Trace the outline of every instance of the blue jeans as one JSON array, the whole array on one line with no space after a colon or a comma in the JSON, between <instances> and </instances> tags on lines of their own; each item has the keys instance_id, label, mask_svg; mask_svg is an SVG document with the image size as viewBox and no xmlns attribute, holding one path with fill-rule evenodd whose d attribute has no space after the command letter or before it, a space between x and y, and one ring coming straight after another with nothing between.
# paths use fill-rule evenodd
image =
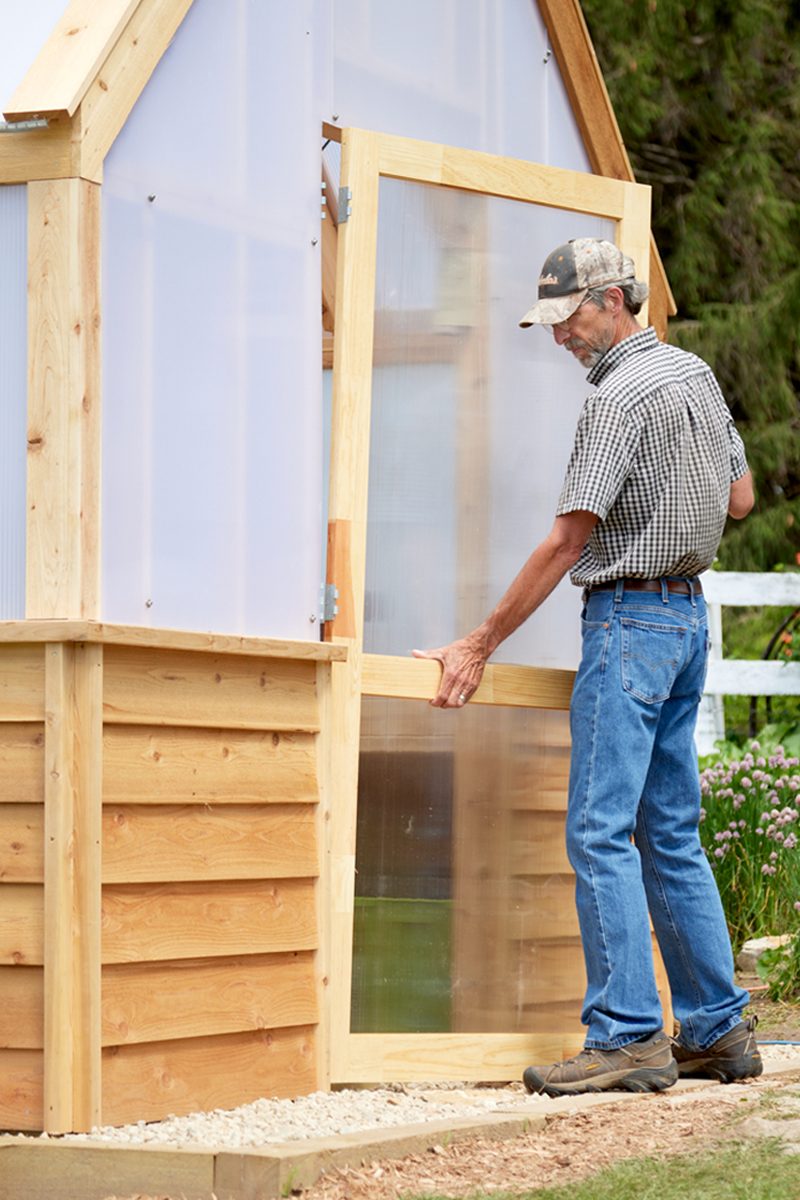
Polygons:
<instances>
[{"instance_id":1,"label":"blue jeans","mask_svg":"<svg viewBox=\"0 0 800 1200\"><path fill-rule=\"evenodd\" d=\"M590 592L582 615L583 652L570 707L572 746L566 848L576 876L576 899L587 973L587 989L581 1021L588 1026L586 1047L615 1048L654 1035L664 1022L654 976L648 909L671 986L673 1011L681 1025L680 1041L691 1048L706 1048L738 1023L749 994L735 985L731 946L717 887L698 838L700 791L694 735L698 704L704 684L708 649L707 618L702 595L625 590L621 580L614 589Z\"/></svg>"}]
</instances>

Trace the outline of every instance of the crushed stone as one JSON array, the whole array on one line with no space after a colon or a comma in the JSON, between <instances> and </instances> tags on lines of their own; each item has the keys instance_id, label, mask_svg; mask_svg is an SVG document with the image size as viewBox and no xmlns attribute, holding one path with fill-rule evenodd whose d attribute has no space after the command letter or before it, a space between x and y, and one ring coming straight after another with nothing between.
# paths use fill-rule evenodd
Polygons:
<instances>
[{"instance_id":1,"label":"crushed stone","mask_svg":"<svg viewBox=\"0 0 800 1200\"><path fill-rule=\"evenodd\" d=\"M87 1134L58 1135L58 1141L179 1147L263 1148L287 1142L379 1130L389 1127L499 1113L520 1115L546 1111L549 1100L542 1096L528 1096L521 1083L478 1087L466 1084L422 1083L315 1093L291 1100L263 1098L230 1110L217 1109L149 1123L144 1121L119 1127L101 1126ZM761 1050L765 1062L800 1058L800 1046L763 1046ZM40 1134L43 1139L56 1135Z\"/></svg>"},{"instance_id":2,"label":"crushed stone","mask_svg":"<svg viewBox=\"0 0 800 1200\"><path fill-rule=\"evenodd\" d=\"M528 1096L521 1084L479 1089L426 1084L312 1093L292 1100L263 1098L230 1110L216 1110L117 1127L105 1126L93 1129L89 1134L64 1134L58 1140L137 1145L202 1146L216 1145L228 1148L253 1147L421 1123L426 1121L477 1116L499 1111L527 1111L547 1103L546 1097Z\"/></svg>"}]
</instances>

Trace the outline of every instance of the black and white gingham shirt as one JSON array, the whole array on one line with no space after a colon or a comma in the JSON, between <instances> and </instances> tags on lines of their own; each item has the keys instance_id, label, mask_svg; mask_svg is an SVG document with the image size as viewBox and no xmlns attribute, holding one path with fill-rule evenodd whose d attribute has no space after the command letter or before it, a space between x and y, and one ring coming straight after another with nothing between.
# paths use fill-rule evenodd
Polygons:
<instances>
[{"instance_id":1,"label":"black and white gingham shirt","mask_svg":"<svg viewBox=\"0 0 800 1200\"><path fill-rule=\"evenodd\" d=\"M600 518L571 574L573 584L584 586L626 577L693 576L709 567L716 554L726 518L731 482L745 474L747 466L743 444L711 369L699 357L660 342L652 327L633 334L610 349L592 369L587 378L598 390L587 398L579 418L573 450L557 508L558 516L577 510L590 510Z\"/></svg>"}]
</instances>

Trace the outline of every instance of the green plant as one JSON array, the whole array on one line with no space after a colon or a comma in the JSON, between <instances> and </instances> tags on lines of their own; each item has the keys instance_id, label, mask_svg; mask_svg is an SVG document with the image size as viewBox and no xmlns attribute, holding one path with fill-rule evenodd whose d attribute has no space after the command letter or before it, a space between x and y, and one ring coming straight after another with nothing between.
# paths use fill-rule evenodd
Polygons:
<instances>
[{"instance_id":1,"label":"green plant","mask_svg":"<svg viewBox=\"0 0 800 1200\"><path fill-rule=\"evenodd\" d=\"M741 660L759 660L766 656L776 662L792 662L797 657L800 644L800 609L760 606L753 608L729 608L725 610L723 626L723 653L725 658ZM763 721L782 725L788 734L793 731L800 733L800 702L796 695L781 695L770 697L753 697L727 694L724 699L725 725L728 734L743 743L755 734L763 741L760 731Z\"/></svg>"},{"instance_id":2,"label":"green plant","mask_svg":"<svg viewBox=\"0 0 800 1200\"><path fill-rule=\"evenodd\" d=\"M711 362L745 441L758 495L755 509L745 522L730 521L719 552L720 566L726 570L768 570L774 563L795 564L800 513L800 419L797 402L800 341L800 272L796 263L800 230L800 7L792 0L580 0L637 179L653 188L653 230L679 310L669 339Z\"/></svg>"},{"instance_id":3,"label":"green plant","mask_svg":"<svg viewBox=\"0 0 800 1200\"><path fill-rule=\"evenodd\" d=\"M800 929L796 929L791 941L786 945L765 951L761 956L757 965L758 974L767 984L770 999L776 1001L792 1001L800 998ZM796 901L794 905L796 911L800 914L800 901Z\"/></svg>"},{"instance_id":4,"label":"green plant","mask_svg":"<svg viewBox=\"0 0 800 1200\"><path fill-rule=\"evenodd\" d=\"M299 1171L297 1165L291 1165L287 1168L285 1177L281 1185L281 1196L284 1200L301 1189L298 1187L299 1175Z\"/></svg>"},{"instance_id":5,"label":"green plant","mask_svg":"<svg viewBox=\"0 0 800 1200\"><path fill-rule=\"evenodd\" d=\"M716 878L735 950L749 937L783 932L795 926L797 918L795 904L800 898L800 759L786 754L782 745L770 751L754 740L743 757L707 762L701 773L701 840Z\"/></svg>"}]
</instances>

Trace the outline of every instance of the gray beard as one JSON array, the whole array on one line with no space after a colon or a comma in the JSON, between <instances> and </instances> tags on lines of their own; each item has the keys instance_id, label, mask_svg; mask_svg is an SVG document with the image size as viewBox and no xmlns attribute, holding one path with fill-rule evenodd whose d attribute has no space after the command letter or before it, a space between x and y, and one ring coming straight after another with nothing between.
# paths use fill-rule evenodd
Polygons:
<instances>
[{"instance_id":1,"label":"gray beard","mask_svg":"<svg viewBox=\"0 0 800 1200\"><path fill-rule=\"evenodd\" d=\"M592 370L606 353L606 349L596 348L589 351L588 355L584 359L583 365L588 371Z\"/></svg>"}]
</instances>

